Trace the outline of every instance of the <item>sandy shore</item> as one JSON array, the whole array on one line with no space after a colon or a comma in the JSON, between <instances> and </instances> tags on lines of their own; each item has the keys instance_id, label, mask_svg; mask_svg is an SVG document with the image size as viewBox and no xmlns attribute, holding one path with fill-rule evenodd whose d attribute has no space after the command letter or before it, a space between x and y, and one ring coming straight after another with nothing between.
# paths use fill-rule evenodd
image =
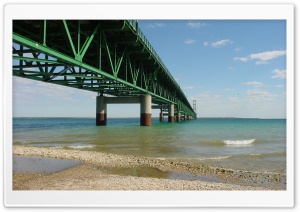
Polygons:
<instances>
[{"instance_id":1,"label":"sandy shore","mask_svg":"<svg viewBox=\"0 0 300 212\"><path fill-rule=\"evenodd\" d=\"M153 158L111 154L98 152L74 150L69 150L57 148L49 148L14 146L12 154L22 156L39 156L47 158L55 158L79 161L83 164L74 167L50 174L46 174L35 172L31 173L17 172L13 172L13 189L16 190L285 190L285 176L277 174L271 174L257 173L228 170L221 168L214 168L203 165L199 166L195 166L190 164L164 159ZM169 179L170 174L174 174L178 176L177 179ZM193 179L198 175L200 179Z\"/></svg>"}]
</instances>

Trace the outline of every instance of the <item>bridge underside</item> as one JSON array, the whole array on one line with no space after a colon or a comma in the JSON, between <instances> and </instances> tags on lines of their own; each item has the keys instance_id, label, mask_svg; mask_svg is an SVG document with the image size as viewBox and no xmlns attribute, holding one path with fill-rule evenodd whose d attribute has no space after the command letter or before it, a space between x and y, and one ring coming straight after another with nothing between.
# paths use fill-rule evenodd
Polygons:
<instances>
[{"instance_id":1,"label":"bridge underside","mask_svg":"<svg viewBox=\"0 0 300 212\"><path fill-rule=\"evenodd\" d=\"M177 113L183 114L186 116L196 116L186 97L157 54L139 28L137 21L117 20L15 20L13 23L13 75L30 79L97 92L100 96L129 97L136 97L151 96L151 102L158 105L175 105Z\"/></svg>"}]
</instances>

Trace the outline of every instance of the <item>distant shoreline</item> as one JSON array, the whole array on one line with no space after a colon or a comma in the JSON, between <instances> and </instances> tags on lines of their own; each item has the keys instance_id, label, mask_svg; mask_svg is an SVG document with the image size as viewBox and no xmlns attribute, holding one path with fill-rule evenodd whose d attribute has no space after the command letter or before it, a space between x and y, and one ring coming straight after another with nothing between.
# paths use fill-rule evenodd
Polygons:
<instances>
[{"instance_id":1,"label":"distant shoreline","mask_svg":"<svg viewBox=\"0 0 300 212\"><path fill-rule=\"evenodd\" d=\"M288 118L254 118L236 117L197 117L197 119L246 119L263 120L285 120ZM57 118L74 119L72 118L81 119L92 119L96 117L12 117L15 118L48 118ZM109 117L109 119L138 119L141 117ZM159 118L158 116L154 116L151 118Z\"/></svg>"},{"instance_id":2,"label":"distant shoreline","mask_svg":"<svg viewBox=\"0 0 300 212\"><path fill-rule=\"evenodd\" d=\"M84 164L78 166L47 175L40 173L26 173L17 172L13 173L13 184L14 190L112 190L286 190L280 186L273 186L277 184L270 182L276 180L281 181L285 180L284 176L273 175L261 173L256 173L237 171L220 168L214 168L203 165L197 166L165 159L120 155L89 151L69 150L58 148L47 148L19 146L13 145L13 154L21 156L39 156L47 158L57 158L69 160L81 161ZM223 183L198 180L164 179L149 176L153 171L158 171L162 173L173 172L183 173L197 175L205 177L209 179L218 178ZM144 172L148 172L148 176L138 176L127 174L128 170L132 170L136 170L140 169ZM114 170L119 170L116 172L111 172Z\"/></svg>"}]
</instances>

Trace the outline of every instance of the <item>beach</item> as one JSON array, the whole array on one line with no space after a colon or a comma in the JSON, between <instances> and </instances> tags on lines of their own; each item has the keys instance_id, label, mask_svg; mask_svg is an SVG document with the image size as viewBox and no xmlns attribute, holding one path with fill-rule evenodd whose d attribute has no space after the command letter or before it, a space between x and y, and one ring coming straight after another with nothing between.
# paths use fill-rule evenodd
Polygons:
<instances>
[{"instance_id":1,"label":"beach","mask_svg":"<svg viewBox=\"0 0 300 212\"><path fill-rule=\"evenodd\" d=\"M286 176L275 173L274 174L232 170L219 167L211 167L204 165L195 165L187 163L175 161L168 159L136 156L121 154L114 154L92 151L72 150L54 147L50 148L22 146L13 145L13 156L52 158L76 161L82 162L79 164L65 169L50 173L40 172L27 172L25 171L13 173L13 190L285 190Z\"/></svg>"}]
</instances>

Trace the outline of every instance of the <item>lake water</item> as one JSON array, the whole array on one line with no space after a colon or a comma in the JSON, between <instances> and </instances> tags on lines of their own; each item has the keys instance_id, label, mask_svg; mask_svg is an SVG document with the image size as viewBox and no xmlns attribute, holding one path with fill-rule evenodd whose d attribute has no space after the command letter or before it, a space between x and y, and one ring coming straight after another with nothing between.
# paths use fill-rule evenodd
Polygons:
<instances>
[{"instance_id":1,"label":"lake water","mask_svg":"<svg viewBox=\"0 0 300 212\"><path fill-rule=\"evenodd\" d=\"M76 149L88 151L94 151L161 158L169 158L194 164L203 164L216 167L230 168L236 170L242 170L266 172L286 173L286 119L250 119L228 118L198 118L197 120L176 122L175 123L159 122L158 118L152 118L152 126L148 127L144 127L140 126L139 118L125 118L119 119L113 118L109 118L106 126L95 126L95 118L13 118L13 141L15 145L50 147L59 147L69 149Z\"/></svg>"}]
</instances>

